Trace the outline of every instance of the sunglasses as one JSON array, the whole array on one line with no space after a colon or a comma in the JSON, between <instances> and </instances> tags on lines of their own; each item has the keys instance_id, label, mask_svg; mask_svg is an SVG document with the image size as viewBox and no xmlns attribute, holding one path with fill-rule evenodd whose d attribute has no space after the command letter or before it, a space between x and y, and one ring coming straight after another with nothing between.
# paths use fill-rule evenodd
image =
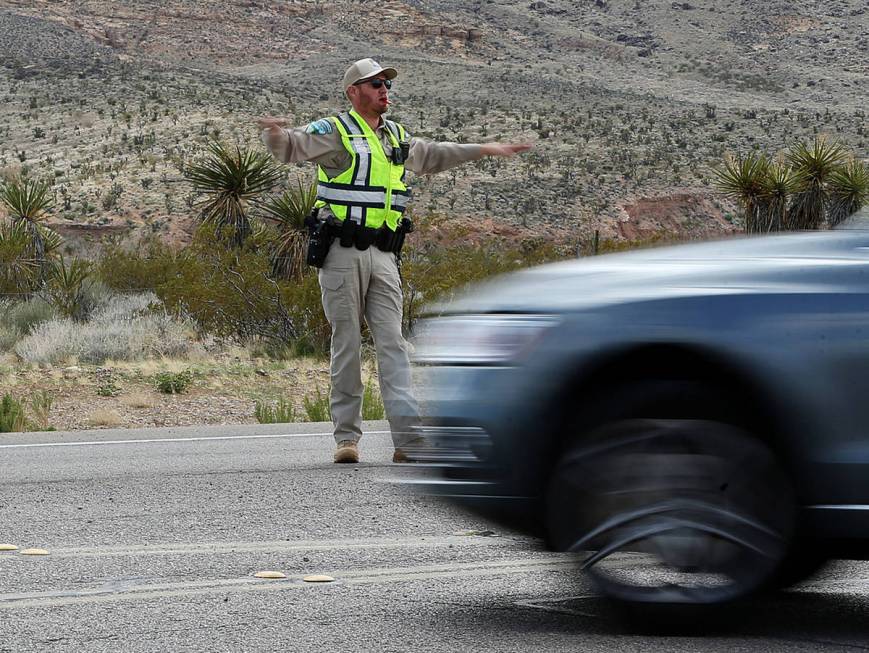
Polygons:
<instances>
[{"instance_id":1,"label":"sunglasses","mask_svg":"<svg viewBox=\"0 0 869 653\"><path fill-rule=\"evenodd\" d=\"M377 89L384 85L387 89L391 89L392 85L392 80L376 78L371 80L364 80L356 83L353 85L361 85L367 83L369 83L373 88Z\"/></svg>"}]
</instances>

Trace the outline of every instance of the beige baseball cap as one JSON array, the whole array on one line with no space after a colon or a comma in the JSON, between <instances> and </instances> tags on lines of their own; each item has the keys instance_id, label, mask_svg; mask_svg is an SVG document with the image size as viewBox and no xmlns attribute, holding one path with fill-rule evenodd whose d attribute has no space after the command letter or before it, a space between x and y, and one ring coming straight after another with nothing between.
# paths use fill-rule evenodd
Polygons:
<instances>
[{"instance_id":1,"label":"beige baseball cap","mask_svg":"<svg viewBox=\"0 0 869 653\"><path fill-rule=\"evenodd\" d=\"M354 62L346 71L343 78L343 87L345 91L352 85L358 82L375 76L384 72L386 79L393 79L398 75L398 71L394 68L390 67L383 68L379 63L370 58L365 58Z\"/></svg>"}]
</instances>

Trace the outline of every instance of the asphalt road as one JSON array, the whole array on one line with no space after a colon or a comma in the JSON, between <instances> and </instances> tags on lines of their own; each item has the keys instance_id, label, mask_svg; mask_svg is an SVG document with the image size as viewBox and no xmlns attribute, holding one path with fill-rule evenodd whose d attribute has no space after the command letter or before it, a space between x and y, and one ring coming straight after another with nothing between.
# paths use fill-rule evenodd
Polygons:
<instances>
[{"instance_id":1,"label":"asphalt road","mask_svg":"<svg viewBox=\"0 0 869 653\"><path fill-rule=\"evenodd\" d=\"M333 466L328 425L314 424L76 432L0 436L0 543L16 544L21 550L0 553L0 651L427 651L809 651L869 649L869 563L837 563L808 585L755 601L710 624L694 624L688 635L626 627L576 572L569 556L545 552L539 543L508 532L491 532L492 526L389 482L407 471L391 464L385 423L369 423L362 444L362 464ZM253 575L264 570L281 571L286 579L262 580ZM334 583L306 583L308 574L329 574ZM27 547L45 548L48 556L22 555Z\"/></svg>"}]
</instances>

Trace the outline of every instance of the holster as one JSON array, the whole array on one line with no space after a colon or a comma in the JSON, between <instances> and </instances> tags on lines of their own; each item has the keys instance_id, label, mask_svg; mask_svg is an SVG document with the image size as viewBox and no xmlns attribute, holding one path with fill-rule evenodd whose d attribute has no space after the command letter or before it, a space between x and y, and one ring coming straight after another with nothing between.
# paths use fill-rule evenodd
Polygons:
<instances>
[{"instance_id":1,"label":"holster","mask_svg":"<svg viewBox=\"0 0 869 653\"><path fill-rule=\"evenodd\" d=\"M322 268L329 250L334 238L330 231L328 223L324 220L319 219L318 214L318 209L314 209L312 213L305 221L308 231L309 238L306 259L307 264L318 268Z\"/></svg>"},{"instance_id":2,"label":"holster","mask_svg":"<svg viewBox=\"0 0 869 653\"><path fill-rule=\"evenodd\" d=\"M397 225L397 229L395 233L395 241L392 250L399 256L403 247L406 235L414 231L414 226L412 220L404 216Z\"/></svg>"}]
</instances>

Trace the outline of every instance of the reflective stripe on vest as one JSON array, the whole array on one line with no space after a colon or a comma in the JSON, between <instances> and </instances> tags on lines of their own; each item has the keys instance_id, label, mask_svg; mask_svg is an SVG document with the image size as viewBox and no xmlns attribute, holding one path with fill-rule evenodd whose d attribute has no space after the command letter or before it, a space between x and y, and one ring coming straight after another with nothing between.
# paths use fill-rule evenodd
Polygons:
<instances>
[{"instance_id":1,"label":"reflective stripe on vest","mask_svg":"<svg viewBox=\"0 0 869 653\"><path fill-rule=\"evenodd\" d=\"M344 145L352 157L352 165L331 179L320 166L318 172L318 206L329 205L338 220L350 219L358 224L377 228L385 223L390 229L395 230L399 219L406 209L411 194L404 184L404 166L392 163L386 156L383 146L374 132L354 110L332 118ZM385 120L387 134L393 147L397 148L402 138L406 137L404 128L397 123Z\"/></svg>"}]
</instances>

